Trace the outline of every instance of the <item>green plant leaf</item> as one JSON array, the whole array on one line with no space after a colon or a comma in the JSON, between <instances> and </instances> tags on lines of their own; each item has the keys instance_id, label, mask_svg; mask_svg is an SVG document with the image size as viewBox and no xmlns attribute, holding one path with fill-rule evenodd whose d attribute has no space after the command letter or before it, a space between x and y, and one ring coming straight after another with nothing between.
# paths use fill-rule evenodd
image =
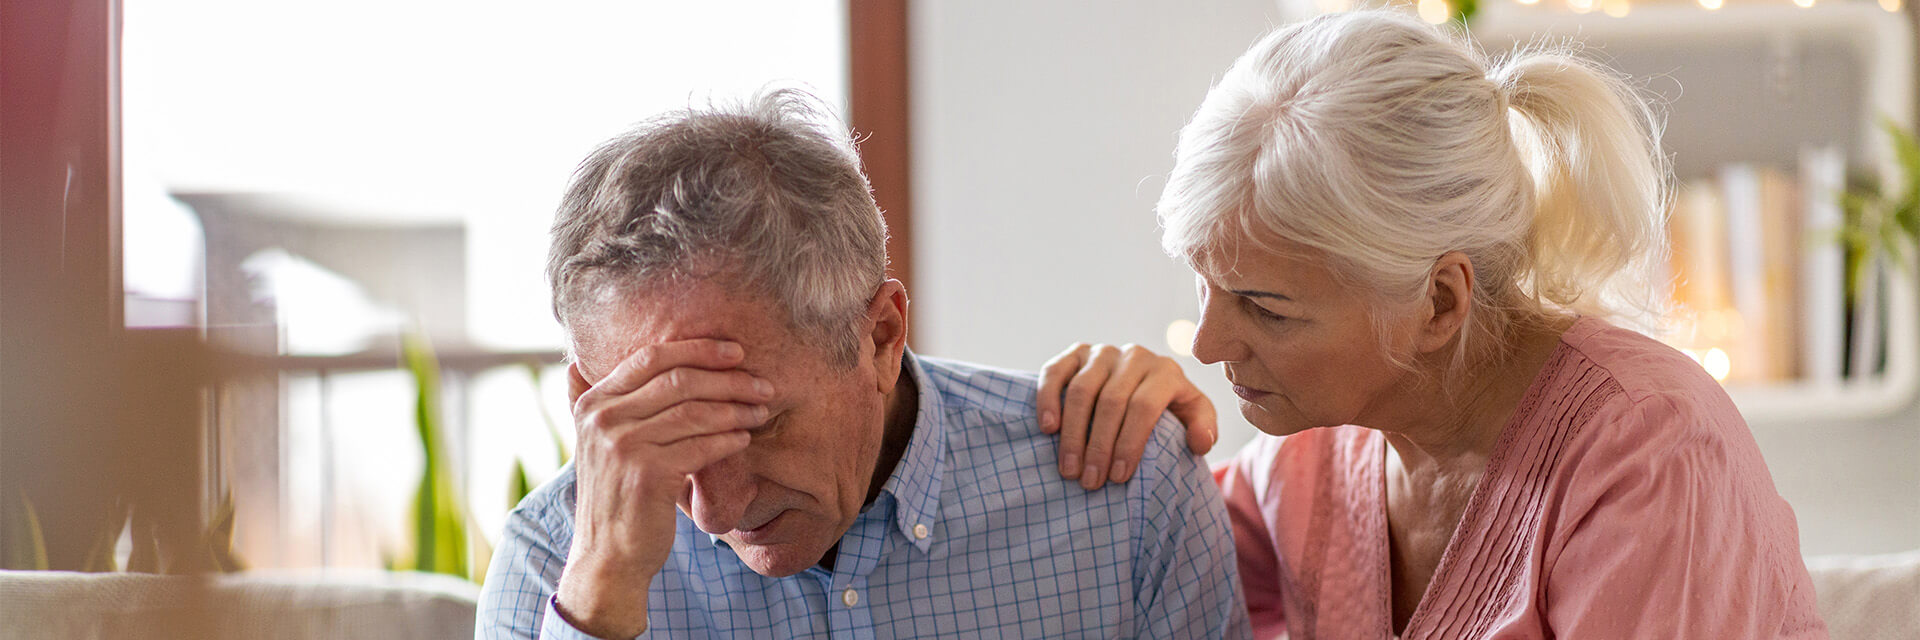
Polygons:
<instances>
[{"instance_id":1,"label":"green plant leaf","mask_svg":"<svg viewBox=\"0 0 1920 640\"><path fill-rule=\"evenodd\" d=\"M14 500L7 500L11 507L6 519L8 526L6 533L7 544L4 553L4 557L0 557L0 569L19 570L48 570L48 562L42 528L32 503L23 490L15 491Z\"/></svg>"},{"instance_id":2,"label":"green plant leaf","mask_svg":"<svg viewBox=\"0 0 1920 640\"><path fill-rule=\"evenodd\" d=\"M1911 133L1903 129L1890 117L1882 115L1879 123L1889 139L1899 166L1905 175L1901 201L1906 202L1920 202L1920 144Z\"/></svg>"},{"instance_id":3,"label":"green plant leaf","mask_svg":"<svg viewBox=\"0 0 1920 640\"><path fill-rule=\"evenodd\" d=\"M115 554L117 544L122 532L126 530L130 513L126 504L115 504L103 519L102 526L96 533L81 568L82 572L114 572L118 570Z\"/></svg>"},{"instance_id":4,"label":"green plant leaf","mask_svg":"<svg viewBox=\"0 0 1920 640\"><path fill-rule=\"evenodd\" d=\"M126 571L137 573L161 573L160 550L158 544L158 537L152 523L146 518L141 516L137 506L131 516L129 536L132 548L129 556Z\"/></svg>"},{"instance_id":5,"label":"green plant leaf","mask_svg":"<svg viewBox=\"0 0 1920 640\"><path fill-rule=\"evenodd\" d=\"M509 490L509 502L510 508L519 504L532 490L532 485L521 460L516 456L510 478L511 484Z\"/></svg>"},{"instance_id":6,"label":"green plant leaf","mask_svg":"<svg viewBox=\"0 0 1920 640\"><path fill-rule=\"evenodd\" d=\"M1839 200L1844 219L1850 227L1859 226L1867 216L1869 211L1879 206L1880 197L1877 191L1856 190L1842 193Z\"/></svg>"},{"instance_id":7,"label":"green plant leaf","mask_svg":"<svg viewBox=\"0 0 1920 640\"><path fill-rule=\"evenodd\" d=\"M542 390L545 374L541 365L536 362L527 362L524 367L532 380L535 402L554 447L559 465L564 466L570 462L570 453L561 434L559 424L546 404L540 396Z\"/></svg>"},{"instance_id":8,"label":"green plant leaf","mask_svg":"<svg viewBox=\"0 0 1920 640\"><path fill-rule=\"evenodd\" d=\"M1910 240L1920 244L1920 201L1910 203L1903 203L1893 209L1891 217L1895 227L1903 231Z\"/></svg>"},{"instance_id":9,"label":"green plant leaf","mask_svg":"<svg viewBox=\"0 0 1920 640\"><path fill-rule=\"evenodd\" d=\"M483 585L490 565L494 549L484 535L475 535L472 539L470 562L471 572L466 578L473 583ZM469 512L467 524L470 531L478 531L482 528Z\"/></svg>"},{"instance_id":10,"label":"green plant leaf","mask_svg":"<svg viewBox=\"0 0 1920 640\"><path fill-rule=\"evenodd\" d=\"M1886 254L1888 264L1912 274L1920 264L1916 264L1915 253L1920 252L1920 141L1883 114L1879 121L1882 131L1888 137L1901 173L1902 188L1897 198L1889 200L1886 183L1864 174L1849 174L1847 189L1837 199L1843 214L1843 227L1836 236L1847 252L1847 294L1850 304L1866 274Z\"/></svg>"},{"instance_id":11,"label":"green plant leaf","mask_svg":"<svg viewBox=\"0 0 1920 640\"><path fill-rule=\"evenodd\" d=\"M1471 21L1479 10L1478 0L1449 0L1449 21L1457 22L1463 27L1470 26Z\"/></svg>"},{"instance_id":12,"label":"green plant leaf","mask_svg":"<svg viewBox=\"0 0 1920 640\"><path fill-rule=\"evenodd\" d=\"M235 508L231 492L228 491L217 506L205 533L202 537L211 561L211 567L221 573L230 573L245 570L246 564L232 548L235 513Z\"/></svg>"},{"instance_id":13,"label":"green plant leaf","mask_svg":"<svg viewBox=\"0 0 1920 640\"><path fill-rule=\"evenodd\" d=\"M467 532L464 501L459 497L445 451L444 432L440 408L440 380L437 360L425 338L414 333L402 337L402 361L416 383L415 420L424 460L421 480L415 496L414 545L411 570L446 574L469 579Z\"/></svg>"}]
</instances>

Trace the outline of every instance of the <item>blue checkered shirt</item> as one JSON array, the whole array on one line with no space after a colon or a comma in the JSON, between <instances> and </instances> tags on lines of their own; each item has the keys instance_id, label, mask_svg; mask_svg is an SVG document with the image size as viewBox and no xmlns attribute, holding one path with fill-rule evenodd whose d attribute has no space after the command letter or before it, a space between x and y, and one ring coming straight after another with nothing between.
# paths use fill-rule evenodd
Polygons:
<instances>
[{"instance_id":1,"label":"blue checkered shirt","mask_svg":"<svg viewBox=\"0 0 1920 640\"><path fill-rule=\"evenodd\" d=\"M861 513L840 541L833 571L816 566L784 579L752 572L727 546L679 513L674 549L648 590L649 629L643 638L1063 638L1246 638L1250 632L1226 513L1209 473L1164 415L1132 481L1089 492L1058 475L1057 440L1037 430L1034 376L909 355L906 361L920 393L918 417L909 446L875 502ZM570 549L575 493L571 467L527 497L511 514L488 572L477 617L476 638L588 638L554 612L552 600Z\"/></svg>"}]
</instances>

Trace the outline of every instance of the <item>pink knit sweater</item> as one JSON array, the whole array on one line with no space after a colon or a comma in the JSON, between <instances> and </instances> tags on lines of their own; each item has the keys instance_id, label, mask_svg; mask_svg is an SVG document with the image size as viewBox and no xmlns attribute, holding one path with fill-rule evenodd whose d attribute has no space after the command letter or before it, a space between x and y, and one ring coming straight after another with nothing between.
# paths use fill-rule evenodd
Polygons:
<instances>
[{"instance_id":1,"label":"pink knit sweater","mask_svg":"<svg viewBox=\"0 0 1920 640\"><path fill-rule=\"evenodd\" d=\"M1794 514L1777 492L1747 426L1722 389L1687 357L1640 334L1583 318L1568 331L1505 428L1403 638L1826 638L1807 571L1801 560ZM1390 575L1384 477L1386 445L1381 433L1354 425L1258 439L1216 473L1228 503L1256 637L1382 639L1391 633Z\"/></svg>"}]
</instances>

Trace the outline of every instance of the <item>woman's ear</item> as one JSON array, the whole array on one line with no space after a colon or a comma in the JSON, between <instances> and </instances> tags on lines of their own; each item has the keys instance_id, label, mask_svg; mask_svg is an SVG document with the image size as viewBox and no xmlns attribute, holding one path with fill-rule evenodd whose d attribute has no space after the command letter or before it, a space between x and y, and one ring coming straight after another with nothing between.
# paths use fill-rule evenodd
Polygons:
<instances>
[{"instance_id":1,"label":"woman's ear","mask_svg":"<svg viewBox=\"0 0 1920 640\"><path fill-rule=\"evenodd\" d=\"M1426 299L1429 314L1419 332L1418 345L1420 351L1429 353L1445 347L1450 344L1465 326L1472 310L1475 275L1471 261L1461 252L1447 252L1438 259L1429 275Z\"/></svg>"},{"instance_id":2,"label":"woman's ear","mask_svg":"<svg viewBox=\"0 0 1920 640\"><path fill-rule=\"evenodd\" d=\"M895 279L887 279L878 289L869 303L867 318L871 327L868 335L864 337L872 346L871 363L877 375L876 383L882 393L891 392L898 379L907 342L909 300L902 283Z\"/></svg>"}]
</instances>

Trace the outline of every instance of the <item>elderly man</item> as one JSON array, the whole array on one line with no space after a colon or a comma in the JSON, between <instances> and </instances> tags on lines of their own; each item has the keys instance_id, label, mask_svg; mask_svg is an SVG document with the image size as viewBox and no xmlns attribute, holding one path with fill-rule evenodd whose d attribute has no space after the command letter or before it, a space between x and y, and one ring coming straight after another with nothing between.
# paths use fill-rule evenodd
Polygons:
<instances>
[{"instance_id":1,"label":"elderly man","mask_svg":"<svg viewBox=\"0 0 1920 640\"><path fill-rule=\"evenodd\" d=\"M480 638L676 637L835 638L1243 637L1249 632L1226 517L1208 472L1175 440L1180 429L1158 429L1130 482L1087 492L1055 471L1056 441L1036 428L1035 377L916 356L906 350L908 299L901 282L885 278L884 226L847 135L805 94L777 90L737 106L672 113L608 143L583 162L557 215L549 267L556 313L572 341L571 393L578 438L576 462L514 509L490 567L477 623Z\"/></svg>"}]
</instances>

